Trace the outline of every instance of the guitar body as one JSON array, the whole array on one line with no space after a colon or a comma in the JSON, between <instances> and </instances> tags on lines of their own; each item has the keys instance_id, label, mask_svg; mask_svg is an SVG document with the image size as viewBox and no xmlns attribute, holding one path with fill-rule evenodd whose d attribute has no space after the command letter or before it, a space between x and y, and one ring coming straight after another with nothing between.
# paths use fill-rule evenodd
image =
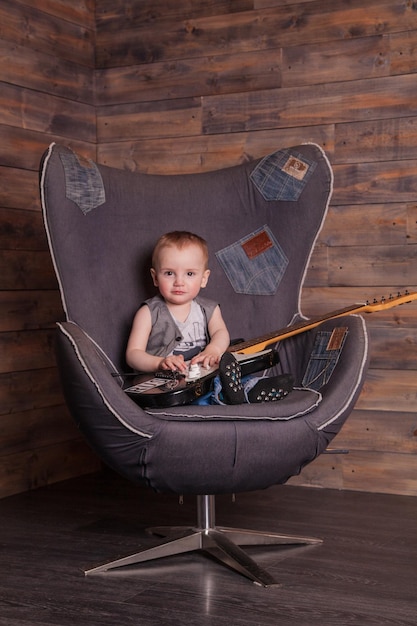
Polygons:
<instances>
[{"instance_id":1,"label":"guitar body","mask_svg":"<svg viewBox=\"0 0 417 626\"><path fill-rule=\"evenodd\" d=\"M138 374L129 386L123 390L138 404L143 408L165 408L189 404L211 391L214 377L218 374L218 366L208 368L198 367L198 375L182 375L176 372L163 371L152 374ZM246 355L235 354L240 364L244 376L269 368L279 362L277 351L269 349L256 354Z\"/></svg>"}]
</instances>

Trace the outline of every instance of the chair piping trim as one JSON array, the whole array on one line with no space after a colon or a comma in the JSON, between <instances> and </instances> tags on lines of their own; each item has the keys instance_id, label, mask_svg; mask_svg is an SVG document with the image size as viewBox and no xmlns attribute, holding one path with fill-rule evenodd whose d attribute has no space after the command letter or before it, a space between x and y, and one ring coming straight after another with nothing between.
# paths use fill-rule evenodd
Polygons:
<instances>
[{"instance_id":1,"label":"chair piping trim","mask_svg":"<svg viewBox=\"0 0 417 626\"><path fill-rule=\"evenodd\" d=\"M57 144L53 141L49 146L47 155L44 160L41 177L40 186L41 203L44 223L46 233L51 257L58 283L62 305L67 321L68 319L68 309L66 303L62 284L60 275L55 257L54 250L50 233L47 215L47 211L45 195L45 182L48 164L52 154L54 146Z\"/></svg>"},{"instance_id":2,"label":"chair piping trim","mask_svg":"<svg viewBox=\"0 0 417 626\"><path fill-rule=\"evenodd\" d=\"M368 356L369 348L369 341L364 318L360 315L353 315L360 319L364 332L365 348L363 352L363 356L361 365L358 372L357 381L345 403L334 416L318 427L319 431L324 429L330 424L337 420L340 415L344 412L351 402L360 384L366 364Z\"/></svg>"},{"instance_id":3,"label":"chair piping trim","mask_svg":"<svg viewBox=\"0 0 417 626\"><path fill-rule=\"evenodd\" d=\"M316 395L315 402L311 404L308 408L299 411L290 415L282 416L273 416L263 415L251 416L233 415L229 417L214 412L211 414L198 414L197 405L195 415L191 415L186 413L181 413L177 410L175 413L160 409L154 410L147 408L145 412L157 417L189 418L190 419L197 418L203 421L207 420L224 421L286 421L309 414L316 408L318 407L322 399L322 395L317 390L309 390ZM294 388L298 390L302 388ZM215 411L214 407L211 408Z\"/></svg>"},{"instance_id":4,"label":"chair piping trim","mask_svg":"<svg viewBox=\"0 0 417 626\"><path fill-rule=\"evenodd\" d=\"M324 150L317 144L313 142L305 142L301 145L311 145L317 148L321 153L324 160L328 167L330 178L330 186L327 199L325 210L323 214L321 222L316 234L316 236L310 249L310 252L306 262L298 294L298 314L303 319L309 319L301 312L301 296L304 284L312 255L317 241L328 213L331 198L333 193L334 181L334 174L329 160Z\"/></svg>"}]
</instances>

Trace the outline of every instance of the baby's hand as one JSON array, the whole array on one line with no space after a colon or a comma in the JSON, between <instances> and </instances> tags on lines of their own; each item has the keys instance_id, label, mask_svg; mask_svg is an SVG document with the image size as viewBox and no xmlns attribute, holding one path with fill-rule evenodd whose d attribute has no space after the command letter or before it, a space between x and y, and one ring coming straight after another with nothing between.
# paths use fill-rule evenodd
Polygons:
<instances>
[{"instance_id":1,"label":"baby's hand","mask_svg":"<svg viewBox=\"0 0 417 626\"><path fill-rule=\"evenodd\" d=\"M171 355L164 358L160 363L159 368L163 370L167 370L185 372L187 369L184 359L183 355Z\"/></svg>"},{"instance_id":2,"label":"baby's hand","mask_svg":"<svg viewBox=\"0 0 417 626\"><path fill-rule=\"evenodd\" d=\"M195 364L200 363L203 367L208 369L219 363L221 356L217 351L208 351L204 350L193 358L190 363L191 365Z\"/></svg>"}]
</instances>

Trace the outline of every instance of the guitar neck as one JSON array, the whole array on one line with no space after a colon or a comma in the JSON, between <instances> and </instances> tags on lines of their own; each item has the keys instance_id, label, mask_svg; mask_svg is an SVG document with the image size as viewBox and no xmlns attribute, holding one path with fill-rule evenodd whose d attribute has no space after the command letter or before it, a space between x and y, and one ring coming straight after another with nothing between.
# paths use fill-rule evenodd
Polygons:
<instances>
[{"instance_id":1,"label":"guitar neck","mask_svg":"<svg viewBox=\"0 0 417 626\"><path fill-rule=\"evenodd\" d=\"M390 296L388 299L383 299L379 301L374 300L372 304L367 303L363 304L356 304L322 315L317 316L297 323L252 340L234 345L230 347L230 351L246 354L252 354L265 349L271 344L312 329L324 322L333 319L346 315L364 312L370 313L394 307L417 299L417 292L409 293L407 290L404 295L395 297Z\"/></svg>"}]
</instances>

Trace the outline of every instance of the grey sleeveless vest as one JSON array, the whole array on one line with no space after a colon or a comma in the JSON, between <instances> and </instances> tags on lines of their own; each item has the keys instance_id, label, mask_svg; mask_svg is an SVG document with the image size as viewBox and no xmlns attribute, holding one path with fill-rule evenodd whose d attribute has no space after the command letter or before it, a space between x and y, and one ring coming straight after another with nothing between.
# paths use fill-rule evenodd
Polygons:
<instances>
[{"instance_id":1,"label":"grey sleeveless vest","mask_svg":"<svg viewBox=\"0 0 417 626\"><path fill-rule=\"evenodd\" d=\"M169 311L165 302L161 296L158 295L144 302L150 309L152 325L152 329L147 346L147 351L151 354L164 357L172 353L175 348L183 339L182 335ZM201 306L205 317L206 323L207 342L209 341L207 325L218 303L203 297L197 296L194 301Z\"/></svg>"}]
</instances>

